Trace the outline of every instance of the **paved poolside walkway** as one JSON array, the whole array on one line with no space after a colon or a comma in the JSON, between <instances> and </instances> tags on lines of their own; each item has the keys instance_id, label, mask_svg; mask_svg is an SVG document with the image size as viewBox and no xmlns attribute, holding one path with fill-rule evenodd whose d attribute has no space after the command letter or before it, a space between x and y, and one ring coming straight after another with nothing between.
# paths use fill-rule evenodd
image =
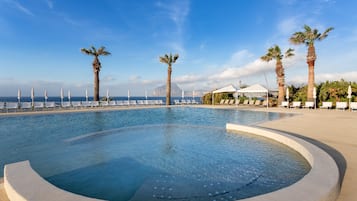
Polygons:
<instances>
[{"instance_id":1,"label":"paved poolside walkway","mask_svg":"<svg viewBox=\"0 0 357 201\"><path fill-rule=\"evenodd\" d=\"M357 190L356 192L357 181L357 112L340 111L332 110L311 110L305 109L267 108L250 108L238 106L238 108L250 109L251 110L276 112L293 113L300 114L293 117L285 118L279 120L262 123L257 126L284 131L293 134L301 135L302 138L305 138L321 147L331 154L338 164L340 169L341 174L345 174L340 195L338 201L357 201ZM0 179L0 201L8 201L3 188L2 179ZM220 108L237 108L234 106L216 106ZM324 146L325 144L329 146Z\"/></svg>"}]
</instances>

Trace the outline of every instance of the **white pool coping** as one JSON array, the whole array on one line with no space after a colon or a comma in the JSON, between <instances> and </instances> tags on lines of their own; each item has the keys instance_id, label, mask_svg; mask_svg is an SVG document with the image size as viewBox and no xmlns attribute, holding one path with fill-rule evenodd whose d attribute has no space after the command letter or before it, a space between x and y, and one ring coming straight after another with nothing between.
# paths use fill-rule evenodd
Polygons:
<instances>
[{"instance_id":1,"label":"white pool coping","mask_svg":"<svg viewBox=\"0 0 357 201\"><path fill-rule=\"evenodd\" d=\"M5 165L4 172L4 185L6 193L10 201L100 201L102 200L87 197L69 192L61 189L55 186L48 182L44 179L36 172L32 168L28 160L20 162Z\"/></svg>"},{"instance_id":2,"label":"white pool coping","mask_svg":"<svg viewBox=\"0 0 357 201\"><path fill-rule=\"evenodd\" d=\"M316 146L306 141L296 137L279 132L279 133L264 129L249 126L245 126L227 123L226 126L227 131L246 133L262 136L279 142L293 149L302 155L307 160L311 167L311 170L299 181L289 186L270 193L264 194L257 196L240 200L241 201L335 201L340 193L339 176L339 170L333 158L324 151ZM279 168L278 166L274 168Z\"/></svg>"},{"instance_id":3,"label":"white pool coping","mask_svg":"<svg viewBox=\"0 0 357 201\"><path fill-rule=\"evenodd\" d=\"M299 138L289 135L255 127L232 124L226 124L227 131L242 133L247 133L266 137L286 145L298 152L307 160L311 167L310 172L297 182L289 186L273 192L241 200L240 201L319 201L336 201L340 191L338 167L332 157L318 147ZM32 168L29 161L24 161L5 165L4 170L4 187L7 195L10 201L100 201L100 200L79 195L63 190L51 184L45 180L36 172Z\"/></svg>"}]
</instances>

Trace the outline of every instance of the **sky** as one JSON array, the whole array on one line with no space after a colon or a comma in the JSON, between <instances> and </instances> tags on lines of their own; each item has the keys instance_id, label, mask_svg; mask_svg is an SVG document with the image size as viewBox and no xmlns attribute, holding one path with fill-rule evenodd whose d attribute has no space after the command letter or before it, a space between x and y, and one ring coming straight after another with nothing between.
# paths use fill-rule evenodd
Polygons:
<instances>
[{"instance_id":1,"label":"sky","mask_svg":"<svg viewBox=\"0 0 357 201\"><path fill-rule=\"evenodd\" d=\"M224 0L100 0L0 0L0 96L17 96L17 90L21 88L23 96L30 96L31 87L35 88L35 93L40 94L46 89L49 96L59 96L61 88L71 90L72 96L84 96L86 88L92 96L93 80L92 57L81 53L80 48L100 47L104 46L112 55L100 57L102 67L100 73L100 95L104 97L108 89L111 96L126 96L129 89L132 96L144 96L146 90L150 96L153 89L166 83L167 65L159 62L159 57L168 54L179 54L179 58L173 66L172 81L185 91L210 91L231 84L237 87L259 83L273 89L277 88L275 72L275 61L263 62L259 58L266 54L268 48L276 44L280 46L283 52L289 48L294 48L295 57L283 59L287 84L300 86L307 83L308 71L306 61L307 48L303 45L294 45L288 42L293 33L303 30L305 24L322 32L329 27L334 27L327 38L315 43L317 58L315 65L315 83L338 80L357 81L357 1L351 0L338 1L334 0Z\"/></svg>"}]
</instances>

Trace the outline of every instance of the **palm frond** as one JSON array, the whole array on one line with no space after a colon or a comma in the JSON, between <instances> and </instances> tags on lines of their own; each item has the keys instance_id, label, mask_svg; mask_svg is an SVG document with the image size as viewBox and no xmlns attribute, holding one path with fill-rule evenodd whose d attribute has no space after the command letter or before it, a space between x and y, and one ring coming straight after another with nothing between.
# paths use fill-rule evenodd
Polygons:
<instances>
[{"instance_id":1,"label":"palm frond","mask_svg":"<svg viewBox=\"0 0 357 201\"><path fill-rule=\"evenodd\" d=\"M290 38L289 40L292 44L297 45L299 45L305 43L306 37L304 32L295 32Z\"/></svg>"},{"instance_id":2,"label":"palm frond","mask_svg":"<svg viewBox=\"0 0 357 201\"><path fill-rule=\"evenodd\" d=\"M321 40L325 39L328 35L329 32L335 29L332 27L328 27L330 28L326 29L324 33L322 33L318 39L318 40L322 41Z\"/></svg>"},{"instance_id":3,"label":"palm frond","mask_svg":"<svg viewBox=\"0 0 357 201\"><path fill-rule=\"evenodd\" d=\"M88 55L93 55L93 53L90 49L82 48L81 47L81 52Z\"/></svg>"},{"instance_id":4,"label":"palm frond","mask_svg":"<svg viewBox=\"0 0 357 201\"><path fill-rule=\"evenodd\" d=\"M290 48L285 52L285 58L291 57L295 55L294 53L294 49Z\"/></svg>"},{"instance_id":5,"label":"palm frond","mask_svg":"<svg viewBox=\"0 0 357 201\"><path fill-rule=\"evenodd\" d=\"M173 58L173 62L174 64L179 57L179 54L175 54Z\"/></svg>"}]
</instances>

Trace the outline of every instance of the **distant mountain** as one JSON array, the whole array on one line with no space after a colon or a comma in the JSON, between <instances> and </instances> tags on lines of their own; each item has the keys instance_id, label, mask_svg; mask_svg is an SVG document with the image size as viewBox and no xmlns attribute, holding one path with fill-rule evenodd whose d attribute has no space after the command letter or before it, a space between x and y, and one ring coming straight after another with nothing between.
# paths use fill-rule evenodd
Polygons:
<instances>
[{"instance_id":1,"label":"distant mountain","mask_svg":"<svg viewBox=\"0 0 357 201\"><path fill-rule=\"evenodd\" d=\"M171 96L174 97L182 97L182 90L177 84L173 83L171 85ZM193 91L184 91L184 96L188 98L193 96L194 95L196 97L201 97L207 92L203 90L195 90ZM166 95L166 85L163 85L158 87L153 90L153 96L165 97Z\"/></svg>"},{"instance_id":2,"label":"distant mountain","mask_svg":"<svg viewBox=\"0 0 357 201\"><path fill-rule=\"evenodd\" d=\"M172 83L171 86L171 96L174 97L181 97L182 93L182 89L178 87L178 85L174 83ZM166 85L165 85L157 87L153 91L153 96L165 97L166 95Z\"/></svg>"}]
</instances>

